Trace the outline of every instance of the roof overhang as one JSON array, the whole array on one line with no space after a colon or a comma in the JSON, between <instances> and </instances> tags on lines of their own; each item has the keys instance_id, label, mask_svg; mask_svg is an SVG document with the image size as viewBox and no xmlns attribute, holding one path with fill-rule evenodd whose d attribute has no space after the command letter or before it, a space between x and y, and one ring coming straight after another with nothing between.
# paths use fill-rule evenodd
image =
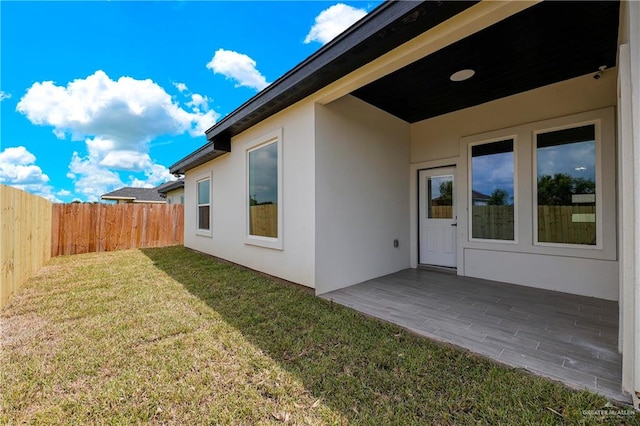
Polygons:
<instances>
[{"instance_id":1,"label":"roof overhang","mask_svg":"<svg viewBox=\"0 0 640 426\"><path fill-rule=\"evenodd\" d=\"M442 23L479 2L477 1L418 2L408 1L390 1L382 4L348 29L231 113L211 128L206 131L208 143L198 150L180 160L170 167L170 172L177 175L210 161L230 151L232 137L310 95L324 87L428 30Z\"/></svg>"},{"instance_id":2,"label":"roof overhang","mask_svg":"<svg viewBox=\"0 0 640 426\"><path fill-rule=\"evenodd\" d=\"M162 196L166 196L167 193L174 190L179 189L184 187L184 180L180 179L163 185L161 189L158 189L158 193Z\"/></svg>"},{"instance_id":3,"label":"roof overhang","mask_svg":"<svg viewBox=\"0 0 640 426\"><path fill-rule=\"evenodd\" d=\"M356 97L409 123L416 122L588 74L596 75L601 67L611 68L616 66L620 7L619 1L563 2L545 1L521 11L351 92ZM466 81L452 81L451 76L459 70L471 69L476 73ZM544 105L534 105L538 109Z\"/></svg>"},{"instance_id":4,"label":"roof overhang","mask_svg":"<svg viewBox=\"0 0 640 426\"><path fill-rule=\"evenodd\" d=\"M184 175L186 171L192 169L221 156L231 151L231 143L230 138L220 141L219 137L217 142L210 142L177 162L170 167L170 173L174 174L175 176Z\"/></svg>"},{"instance_id":5,"label":"roof overhang","mask_svg":"<svg viewBox=\"0 0 640 426\"><path fill-rule=\"evenodd\" d=\"M401 1L384 3L354 25L230 114L206 132L208 144L169 167L172 174L181 174L231 151L232 137L323 88L330 91L329 95L320 93L319 102L324 103L345 95L351 94L409 123L415 122L597 71L603 65L610 68L616 65L619 12L619 2L473 2L419 2ZM428 51L421 50L419 46L391 68L369 70L373 65L401 50L393 50L402 45L402 52L412 43L432 43ZM453 82L448 78L455 72L466 68L475 69L476 75L467 81Z\"/></svg>"}]
</instances>

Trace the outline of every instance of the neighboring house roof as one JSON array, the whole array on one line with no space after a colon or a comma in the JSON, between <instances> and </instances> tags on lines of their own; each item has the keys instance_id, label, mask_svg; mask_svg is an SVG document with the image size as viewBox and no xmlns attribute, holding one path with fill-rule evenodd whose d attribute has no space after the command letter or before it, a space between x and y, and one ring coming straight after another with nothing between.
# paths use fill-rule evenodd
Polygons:
<instances>
[{"instance_id":1,"label":"neighboring house roof","mask_svg":"<svg viewBox=\"0 0 640 426\"><path fill-rule=\"evenodd\" d=\"M184 179L182 178L177 180L168 182L157 187L156 186L157 192L162 195L160 196L166 197L166 194L171 191L182 188L184 188Z\"/></svg>"},{"instance_id":2,"label":"neighboring house roof","mask_svg":"<svg viewBox=\"0 0 640 426\"><path fill-rule=\"evenodd\" d=\"M479 191L472 190L472 198L473 200L484 201L489 200L490 196L483 193L477 192Z\"/></svg>"},{"instance_id":3,"label":"neighboring house roof","mask_svg":"<svg viewBox=\"0 0 640 426\"><path fill-rule=\"evenodd\" d=\"M106 200L129 200L133 202L165 203L165 199L161 197L158 191L158 187L150 188L125 187L102 195L101 199Z\"/></svg>"},{"instance_id":4,"label":"neighboring house roof","mask_svg":"<svg viewBox=\"0 0 640 426\"><path fill-rule=\"evenodd\" d=\"M352 95L410 123L415 122L597 71L602 66L611 67L616 66L619 2L542 2L522 5L523 10L423 57L400 69L351 91ZM170 167L171 173L181 174L230 151L232 137L312 94L412 39L472 7L511 7L507 2L408 2L400 1L384 3L290 71L234 111L206 132L208 143ZM475 78L464 82L451 82L448 77L455 72L470 68L476 71Z\"/></svg>"}]
</instances>

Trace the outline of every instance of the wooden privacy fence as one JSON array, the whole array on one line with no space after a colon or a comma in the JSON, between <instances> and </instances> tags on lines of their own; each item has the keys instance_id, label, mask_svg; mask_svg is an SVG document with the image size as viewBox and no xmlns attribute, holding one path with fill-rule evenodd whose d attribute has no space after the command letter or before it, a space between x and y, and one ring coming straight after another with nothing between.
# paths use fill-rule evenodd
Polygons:
<instances>
[{"instance_id":1,"label":"wooden privacy fence","mask_svg":"<svg viewBox=\"0 0 640 426\"><path fill-rule=\"evenodd\" d=\"M28 279L44 265L51 257L52 203L45 199L5 185L0 185L0 307L6 305L10 297L18 291Z\"/></svg>"},{"instance_id":2,"label":"wooden privacy fence","mask_svg":"<svg viewBox=\"0 0 640 426\"><path fill-rule=\"evenodd\" d=\"M175 204L74 204L53 204L51 248L51 256L140 248L158 247L183 244L184 236L184 212L183 205Z\"/></svg>"},{"instance_id":3,"label":"wooden privacy fence","mask_svg":"<svg viewBox=\"0 0 640 426\"><path fill-rule=\"evenodd\" d=\"M472 232L471 236L474 238L483 239L514 240L514 206L492 206L472 206Z\"/></svg>"},{"instance_id":4,"label":"wooden privacy fence","mask_svg":"<svg viewBox=\"0 0 640 426\"><path fill-rule=\"evenodd\" d=\"M538 206L538 242L548 242L578 244L595 244L596 233L595 212L595 206ZM512 240L514 236L514 206L472 206L472 237L482 239L497 239Z\"/></svg>"},{"instance_id":5,"label":"wooden privacy fence","mask_svg":"<svg viewBox=\"0 0 640 426\"><path fill-rule=\"evenodd\" d=\"M595 206L575 205L577 206L538 206L538 241L543 242L553 242L562 243L596 245L596 239Z\"/></svg>"},{"instance_id":6,"label":"wooden privacy fence","mask_svg":"<svg viewBox=\"0 0 640 426\"><path fill-rule=\"evenodd\" d=\"M267 204L252 206L250 208L250 234L268 237L278 237L278 231L277 214L278 216L277 204Z\"/></svg>"}]
</instances>

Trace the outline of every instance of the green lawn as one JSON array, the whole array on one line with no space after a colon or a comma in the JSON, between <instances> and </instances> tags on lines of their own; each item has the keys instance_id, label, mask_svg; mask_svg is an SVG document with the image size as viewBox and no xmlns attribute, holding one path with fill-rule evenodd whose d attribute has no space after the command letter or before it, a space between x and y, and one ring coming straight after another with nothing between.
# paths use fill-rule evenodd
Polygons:
<instances>
[{"instance_id":1,"label":"green lawn","mask_svg":"<svg viewBox=\"0 0 640 426\"><path fill-rule=\"evenodd\" d=\"M639 417L583 415L584 410L601 410L608 401L594 394L570 390L561 385L413 335L404 330L312 296L302 290L180 247L55 257L0 313L0 424L137 424L141 423L176 424L530 424L639 422Z\"/></svg>"}]
</instances>

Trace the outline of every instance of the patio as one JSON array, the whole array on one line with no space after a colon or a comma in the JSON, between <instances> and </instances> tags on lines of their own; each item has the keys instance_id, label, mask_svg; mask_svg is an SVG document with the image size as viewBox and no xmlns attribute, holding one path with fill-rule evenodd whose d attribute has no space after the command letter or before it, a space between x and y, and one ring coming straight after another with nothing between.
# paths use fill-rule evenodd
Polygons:
<instances>
[{"instance_id":1,"label":"patio","mask_svg":"<svg viewBox=\"0 0 640 426\"><path fill-rule=\"evenodd\" d=\"M325 294L321 297L364 313L399 325L426 337L456 345L513 367L523 368L536 374L560 381L574 388L587 389L618 401L630 402L630 397L621 392L621 356L617 351L618 333L618 303L611 301L454 275L450 273L418 269L408 269L399 272Z\"/></svg>"}]
</instances>

